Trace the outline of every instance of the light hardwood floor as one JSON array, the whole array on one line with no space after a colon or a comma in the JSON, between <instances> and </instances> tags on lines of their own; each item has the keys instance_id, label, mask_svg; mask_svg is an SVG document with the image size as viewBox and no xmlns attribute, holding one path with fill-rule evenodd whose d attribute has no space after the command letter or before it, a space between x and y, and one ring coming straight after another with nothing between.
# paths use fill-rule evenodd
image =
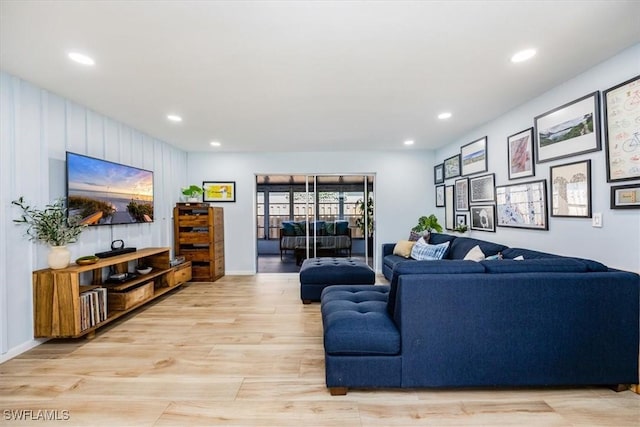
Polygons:
<instances>
[{"instance_id":1,"label":"light hardwood floor","mask_svg":"<svg viewBox=\"0 0 640 427\"><path fill-rule=\"evenodd\" d=\"M299 298L298 274L265 274L253 276L225 277L214 283L189 284L99 332L94 340L51 341L0 365L0 425L119 426L213 426L427 426L508 425L565 426L591 425L606 426L640 426L640 396L628 391L617 393L606 388L567 388L500 390L350 390L347 396L332 397L325 388L321 321L318 304L302 305ZM45 422L41 420L19 421L10 418L19 410L33 410L31 418L48 414L69 420Z\"/></svg>"}]
</instances>

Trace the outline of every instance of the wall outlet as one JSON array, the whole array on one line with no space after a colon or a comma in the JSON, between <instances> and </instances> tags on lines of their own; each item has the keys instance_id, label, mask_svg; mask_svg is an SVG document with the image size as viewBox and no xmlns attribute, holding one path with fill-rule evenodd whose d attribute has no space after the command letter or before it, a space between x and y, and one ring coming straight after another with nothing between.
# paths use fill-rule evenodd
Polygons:
<instances>
[{"instance_id":1,"label":"wall outlet","mask_svg":"<svg viewBox=\"0 0 640 427\"><path fill-rule=\"evenodd\" d=\"M602 213L594 213L592 217L592 226L595 227L602 227Z\"/></svg>"}]
</instances>

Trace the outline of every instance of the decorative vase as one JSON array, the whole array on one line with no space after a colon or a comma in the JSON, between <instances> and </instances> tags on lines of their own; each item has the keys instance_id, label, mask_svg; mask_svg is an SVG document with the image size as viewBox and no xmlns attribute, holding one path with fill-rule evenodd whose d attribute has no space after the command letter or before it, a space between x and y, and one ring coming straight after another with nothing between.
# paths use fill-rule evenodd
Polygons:
<instances>
[{"instance_id":1,"label":"decorative vase","mask_svg":"<svg viewBox=\"0 0 640 427\"><path fill-rule=\"evenodd\" d=\"M47 258L48 266L52 269L59 269L66 268L69 264L71 255L69 251L66 246L52 246L50 247L50 251Z\"/></svg>"}]
</instances>

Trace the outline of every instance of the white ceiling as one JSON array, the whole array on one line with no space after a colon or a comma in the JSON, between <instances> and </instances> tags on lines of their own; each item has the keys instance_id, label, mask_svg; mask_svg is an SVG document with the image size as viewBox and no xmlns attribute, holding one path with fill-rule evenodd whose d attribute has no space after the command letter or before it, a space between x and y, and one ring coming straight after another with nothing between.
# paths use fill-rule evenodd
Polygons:
<instances>
[{"instance_id":1,"label":"white ceiling","mask_svg":"<svg viewBox=\"0 0 640 427\"><path fill-rule=\"evenodd\" d=\"M188 151L296 151L406 149L401 143L408 138L416 141L413 149L431 149L443 146L474 128L540 94L640 41L640 1L277 1L0 1L0 68ZM69 50L78 50L95 57L96 66L84 68L67 60ZM514 65L508 60L516 50L534 46L539 54L530 62ZM453 118L443 123L435 118L443 110L453 111ZM180 114L185 121L177 124L165 120L168 113ZM207 143L220 140L222 147L214 149Z\"/></svg>"}]
</instances>

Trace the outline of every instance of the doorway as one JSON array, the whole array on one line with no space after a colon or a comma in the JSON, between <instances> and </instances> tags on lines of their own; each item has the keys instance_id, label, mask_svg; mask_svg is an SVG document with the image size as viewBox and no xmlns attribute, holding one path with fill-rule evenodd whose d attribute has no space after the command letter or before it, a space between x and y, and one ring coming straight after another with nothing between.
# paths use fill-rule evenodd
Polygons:
<instances>
[{"instance_id":1,"label":"doorway","mask_svg":"<svg viewBox=\"0 0 640 427\"><path fill-rule=\"evenodd\" d=\"M374 268L375 216L374 189L375 174L358 174L274 175L256 175L256 217L257 273L297 273L304 258L316 256L354 257L364 261Z\"/></svg>"}]
</instances>

